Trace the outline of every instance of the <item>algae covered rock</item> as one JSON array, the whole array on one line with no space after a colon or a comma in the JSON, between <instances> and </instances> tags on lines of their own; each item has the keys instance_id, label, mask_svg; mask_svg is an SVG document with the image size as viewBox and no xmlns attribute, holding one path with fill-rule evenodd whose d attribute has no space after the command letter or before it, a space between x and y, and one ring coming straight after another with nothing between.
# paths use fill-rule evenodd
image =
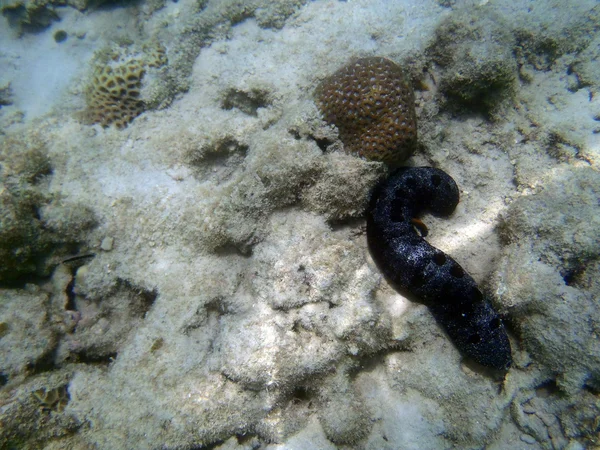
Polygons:
<instances>
[{"instance_id":1,"label":"algae covered rock","mask_svg":"<svg viewBox=\"0 0 600 450\"><path fill-rule=\"evenodd\" d=\"M508 27L502 18L491 14L475 13L469 11L455 12L440 23L436 31L434 40L428 47L427 52L441 69L440 91L447 96L449 101L454 101L472 110L489 112L505 99L514 93L518 74L516 61L512 52L514 40Z\"/></svg>"},{"instance_id":2,"label":"algae covered rock","mask_svg":"<svg viewBox=\"0 0 600 450\"><path fill-rule=\"evenodd\" d=\"M370 191L375 183L385 172L383 166L374 162L367 162L352 156L339 153L326 154L327 161L322 172L316 182L302 193L302 203L305 208L323 215L331 222L338 222L352 218L359 217L365 209ZM347 188L352 185L352 189Z\"/></svg>"},{"instance_id":3,"label":"algae covered rock","mask_svg":"<svg viewBox=\"0 0 600 450\"><path fill-rule=\"evenodd\" d=\"M43 366L51 364L53 351L58 343L58 335L51 325L49 311L50 299L48 294L41 292L30 292L23 290L0 290L0 296L2 300L0 304L0 371L9 381L14 377L38 370Z\"/></svg>"},{"instance_id":4,"label":"algae covered rock","mask_svg":"<svg viewBox=\"0 0 600 450\"><path fill-rule=\"evenodd\" d=\"M527 64L538 70L550 70L557 60L568 53L585 58L581 53L593 40L597 40L596 33L600 19L600 8L597 2L591 2L581 1L555 4L551 1L540 1L532 8L534 13L518 17L512 25L517 42L515 49L515 54L520 64Z\"/></svg>"},{"instance_id":5,"label":"algae covered rock","mask_svg":"<svg viewBox=\"0 0 600 450\"><path fill-rule=\"evenodd\" d=\"M7 19L10 26L16 29L19 34L26 32L38 32L47 28L55 21L60 20L55 8L55 3L51 1L22 0L18 0L13 2L7 1L0 2L0 7L3 16Z\"/></svg>"},{"instance_id":6,"label":"algae covered rock","mask_svg":"<svg viewBox=\"0 0 600 450\"><path fill-rule=\"evenodd\" d=\"M20 35L26 33L38 33L50 27L53 22L62 20L57 11L59 7L69 6L81 11L85 10L91 5L99 5L106 2L106 0L2 0L0 3L0 10L10 26L16 30Z\"/></svg>"},{"instance_id":7,"label":"algae covered rock","mask_svg":"<svg viewBox=\"0 0 600 450\"><path fill-rule=\"evenodd\" d=\"M368 434L372 426L370 419L371 412L366 407L364 401L353 385L347 374L341 371L327 379L320 393L323 402L319 414L321 424L329 440L338 445L355 445Z\"/></svg>"},{"instance_id":8,"label":"algae covered rock","mask_svg":"<svg viewBox=\"0 0 600 450\"><path fill-rule=\"evenodd\" d=\"M8 136L0 142L0 173L1 177L0 208L0 283L15 283L29 275L49 275L52 266L58 262L53 258L71 254L77 251L77 243L83 239L83 234L96 223L93 214L87 207L63 201L59 198L48 194L45 187L45 181L51 172L51 168L43 142L33 136Z\"/></svg>"},{"instance_id":9,"label":"algae covered rock","mask_svg":"<svg viewBox=\"0 0 600 450\"><path fill-rule=\"evenodd\" d=\"M575 61L572 65L572 72L571 76L575 78L570 85L570 90L575 91L579 89L589 87L591 91L595 94L600 90L600 69L598 66L597 62L600 57L600 36L597 36L589 46L577 54Z\"/></svg>"},{"instance_id":10,"label":"algae covered rock","mask_svg":"<svg viewBox=\"0 0 600 450\"><path fill-rule=\"evenodd\" d=\"M9 391L0 392L0 400L3 414L0 420L0 448L56 449L69 447L74 434L83 424L75 415L64 410L69 402L68 382L71 375L70 370L55 370L41 374L25 383L19 384L17 388ZM74 444L80 448L86 448L83 443Z\"/></svg>"},{"instance_id":11,"label":"algae covered rock","mask_svg":"<svg viewBox=\"0 0 600 450\"><path fill-rule=\"evenodd\" d=\"M600 227L600 177L597 171L589 167L563 168L548 175L535 192L514 202L506 214L502 228L502 236L507 244L495 278L497 296L504 309L518 319L515 323L524 345L531 356L541 367L558 375L557 383L563 389L573 393L584 386L600 387L600 347L597 340L597 331L600 327L600 314L596 302L600 295L600 284L597 280L600 257L600 237L597 232Z\"/></svg>"},{"instance_id":12,"label":"algae covered rock","mask_svg":"<svg viewBox=\"0 0 600 450\"><path fill-rule=\"evenodd\" d=\"M37 211L40 206L49 201L34 184L50 171L49 162L45 154L43 144L36 140L25 141L8 137L0 143L0 169L2 184L0 192L0 259L2 263L0 267L0 282L27 274L36 272L37 264L35 257L38 253L43 253L47 248L46 242L40 239L42 230Z\"/></svg>"},{"instance_id":13,"label":"algae covered rock","mask_svg":"<svg viewBox=\"0 0 600 450\"><path fill-rule=\"evenodd\" d=\"M123 342L133 328L138 327L156 299L157 293L121 279L115 279L105 280L106 293L100 287L96 292L97 280L91 279L89 267L97 265L94 260L91 263L78 268L74 278L67 278L73 289L67 311L76 316L76 327L64 336L56 352L55 358L57 362L81 361L108 362L114 358ZM98 298L98 292L102 292L102 296Z\"/></svg>"}]
</instances>

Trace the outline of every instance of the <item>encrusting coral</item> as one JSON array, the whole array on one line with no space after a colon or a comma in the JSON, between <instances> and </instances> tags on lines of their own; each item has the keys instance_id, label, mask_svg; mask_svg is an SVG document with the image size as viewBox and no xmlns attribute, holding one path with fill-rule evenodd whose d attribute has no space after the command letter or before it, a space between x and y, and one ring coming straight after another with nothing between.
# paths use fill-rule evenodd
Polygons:
<instances>
[{"instance_id":1,"label":"encrusting coral","mask_svg":"<svg viewBox=\"0 0 600 450\"><path fill-rule=\"evenodd\" d=\"M113 68L109 66L102 67L94 77L93 83L94 88L90 93L88 102L90 107L91 121L95 123L100 123L104 128L114 123L119 128L123 128L145 110L144 102L139 99L140 95L141 81L144 74L144 70L141 64L134 60L130 64Z\"/></svg>"},{"instance_id":2,"label":"encrusting coral","mask_svg":"<svg viewBox=\"0 0 600 450\"><path fill-rule=\"evenodd\" d=\"M161 44L144 46L139 54L131 55L129 51L120 48L105 55L101 55L97 58L102 60L103 56L113 60L113 62L107 62L101 61L97 63L91 83L88 88L86 95L88 108L84 115L86 120L91 123L98 123L105 128L113 124L120 129L125 128L132 120L146 110L147 106L142 97L142 80L148 68L159 68L167 63L166 51Z\"/></svg>"}]
</instances>

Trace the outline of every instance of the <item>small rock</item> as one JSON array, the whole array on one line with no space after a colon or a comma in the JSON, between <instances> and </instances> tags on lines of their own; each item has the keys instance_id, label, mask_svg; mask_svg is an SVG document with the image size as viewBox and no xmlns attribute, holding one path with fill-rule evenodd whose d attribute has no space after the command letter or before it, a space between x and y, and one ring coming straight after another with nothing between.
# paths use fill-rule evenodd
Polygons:
<instances>
[{"instance_id":1,"label":"small rock","mask_svg":"<svg viewBox=\"0 0 600 450\"><path fill-rule=\"evenodd\" d=\"M65 30L59 30L55 32L53 37L57 43L61 43L65 41L67 39L68 35Z\"/></svg>"},{"instance_id":2,"label":"small rock","mask_svg":"<svg viewBox=\"0 0 600 450\"><path fill-rule=\"evenodd\" d=\"M537 442L535 438L532 436L528 434L522 434L520 437L521 440L529 444L534 444Z\"/></svg>"},{"instance_id":3,"label":"small rock","mask_svg":"<svg viewBox=\"0 0 600 450\"><path fill-rule=\"evenodd\" d=\"M100 245L100 248L105 251L111 251L113 247L114 241L115 240L111 237L105 237L102 241Z\"/></svg>"},{"instance_id":4,"label":"small rock","mask_svg":"<svg viewBox=\"0 0 600 450\"><path fill-rule=\"evenodd\" d=\"M2 85L0 83L0 108L3 106L10 105L14 102L12 102L13 93L11 88L11 84L12 83L8 82Z\"/></svg>"},{"instance_id":5,"label":"small rock","mask_svg":"<svg viewBox=\"0 0 600 450\"><path fill-rule=\"evenodd\" d=\"M571 440L567 446L566 445L565 450L584 450L585 448L582 444L574 440Z\"/></svg>"}]
</instances>

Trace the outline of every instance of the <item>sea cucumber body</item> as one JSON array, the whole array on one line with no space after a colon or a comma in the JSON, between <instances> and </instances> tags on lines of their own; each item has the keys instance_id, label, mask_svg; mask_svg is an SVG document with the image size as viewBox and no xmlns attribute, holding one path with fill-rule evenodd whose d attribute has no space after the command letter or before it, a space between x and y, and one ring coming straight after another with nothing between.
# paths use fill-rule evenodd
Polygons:
<instances>
[{"instance_id":1,"label":"sea cucumber body","mask_svg":"<svg viewBox=\"0 0 600 450\"><path fill-rule=\"evenodd\" d=\"M367 212L367 240L373 259L386 278L395 289L412 299L424 303L461 352L480 364L498 369L507 369L512 361L510 344L502 320L486 300L473 279L454 259L429 244L415 228L414 219L426 210L440 216L451 215L459 201L459 190L453 179L441 170L429 167L401 168L374 190Z\"/></svg>"}]
</instances>

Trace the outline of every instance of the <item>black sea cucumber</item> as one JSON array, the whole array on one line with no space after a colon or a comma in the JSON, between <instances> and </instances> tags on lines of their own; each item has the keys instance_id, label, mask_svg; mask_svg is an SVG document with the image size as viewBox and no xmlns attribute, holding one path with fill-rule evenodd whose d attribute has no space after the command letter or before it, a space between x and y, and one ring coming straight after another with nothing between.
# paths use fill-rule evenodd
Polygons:
<instances>
[{"instance_id":1,"label":"black sea cucumber","mask_svg":"<svg viewBox=\"0 0 600 450\"><path fill-rule=\"evenodd\" d=\"M402 293L410 293L417 300L428 306L433 315L462 353L482 365L498 369L508 369L512 361L510 344L501 318L486 300L473 279L454 259L429 244L423 237L428 233L421 221L415 220L420 213L427 210L437 215L446 216L452 213L459 201L459 190L453 179L442 170L429 167L400 169L374 190L367 212L367 236L369 248L376 264L393 287Z\"/></svg>"}]
</instances>

